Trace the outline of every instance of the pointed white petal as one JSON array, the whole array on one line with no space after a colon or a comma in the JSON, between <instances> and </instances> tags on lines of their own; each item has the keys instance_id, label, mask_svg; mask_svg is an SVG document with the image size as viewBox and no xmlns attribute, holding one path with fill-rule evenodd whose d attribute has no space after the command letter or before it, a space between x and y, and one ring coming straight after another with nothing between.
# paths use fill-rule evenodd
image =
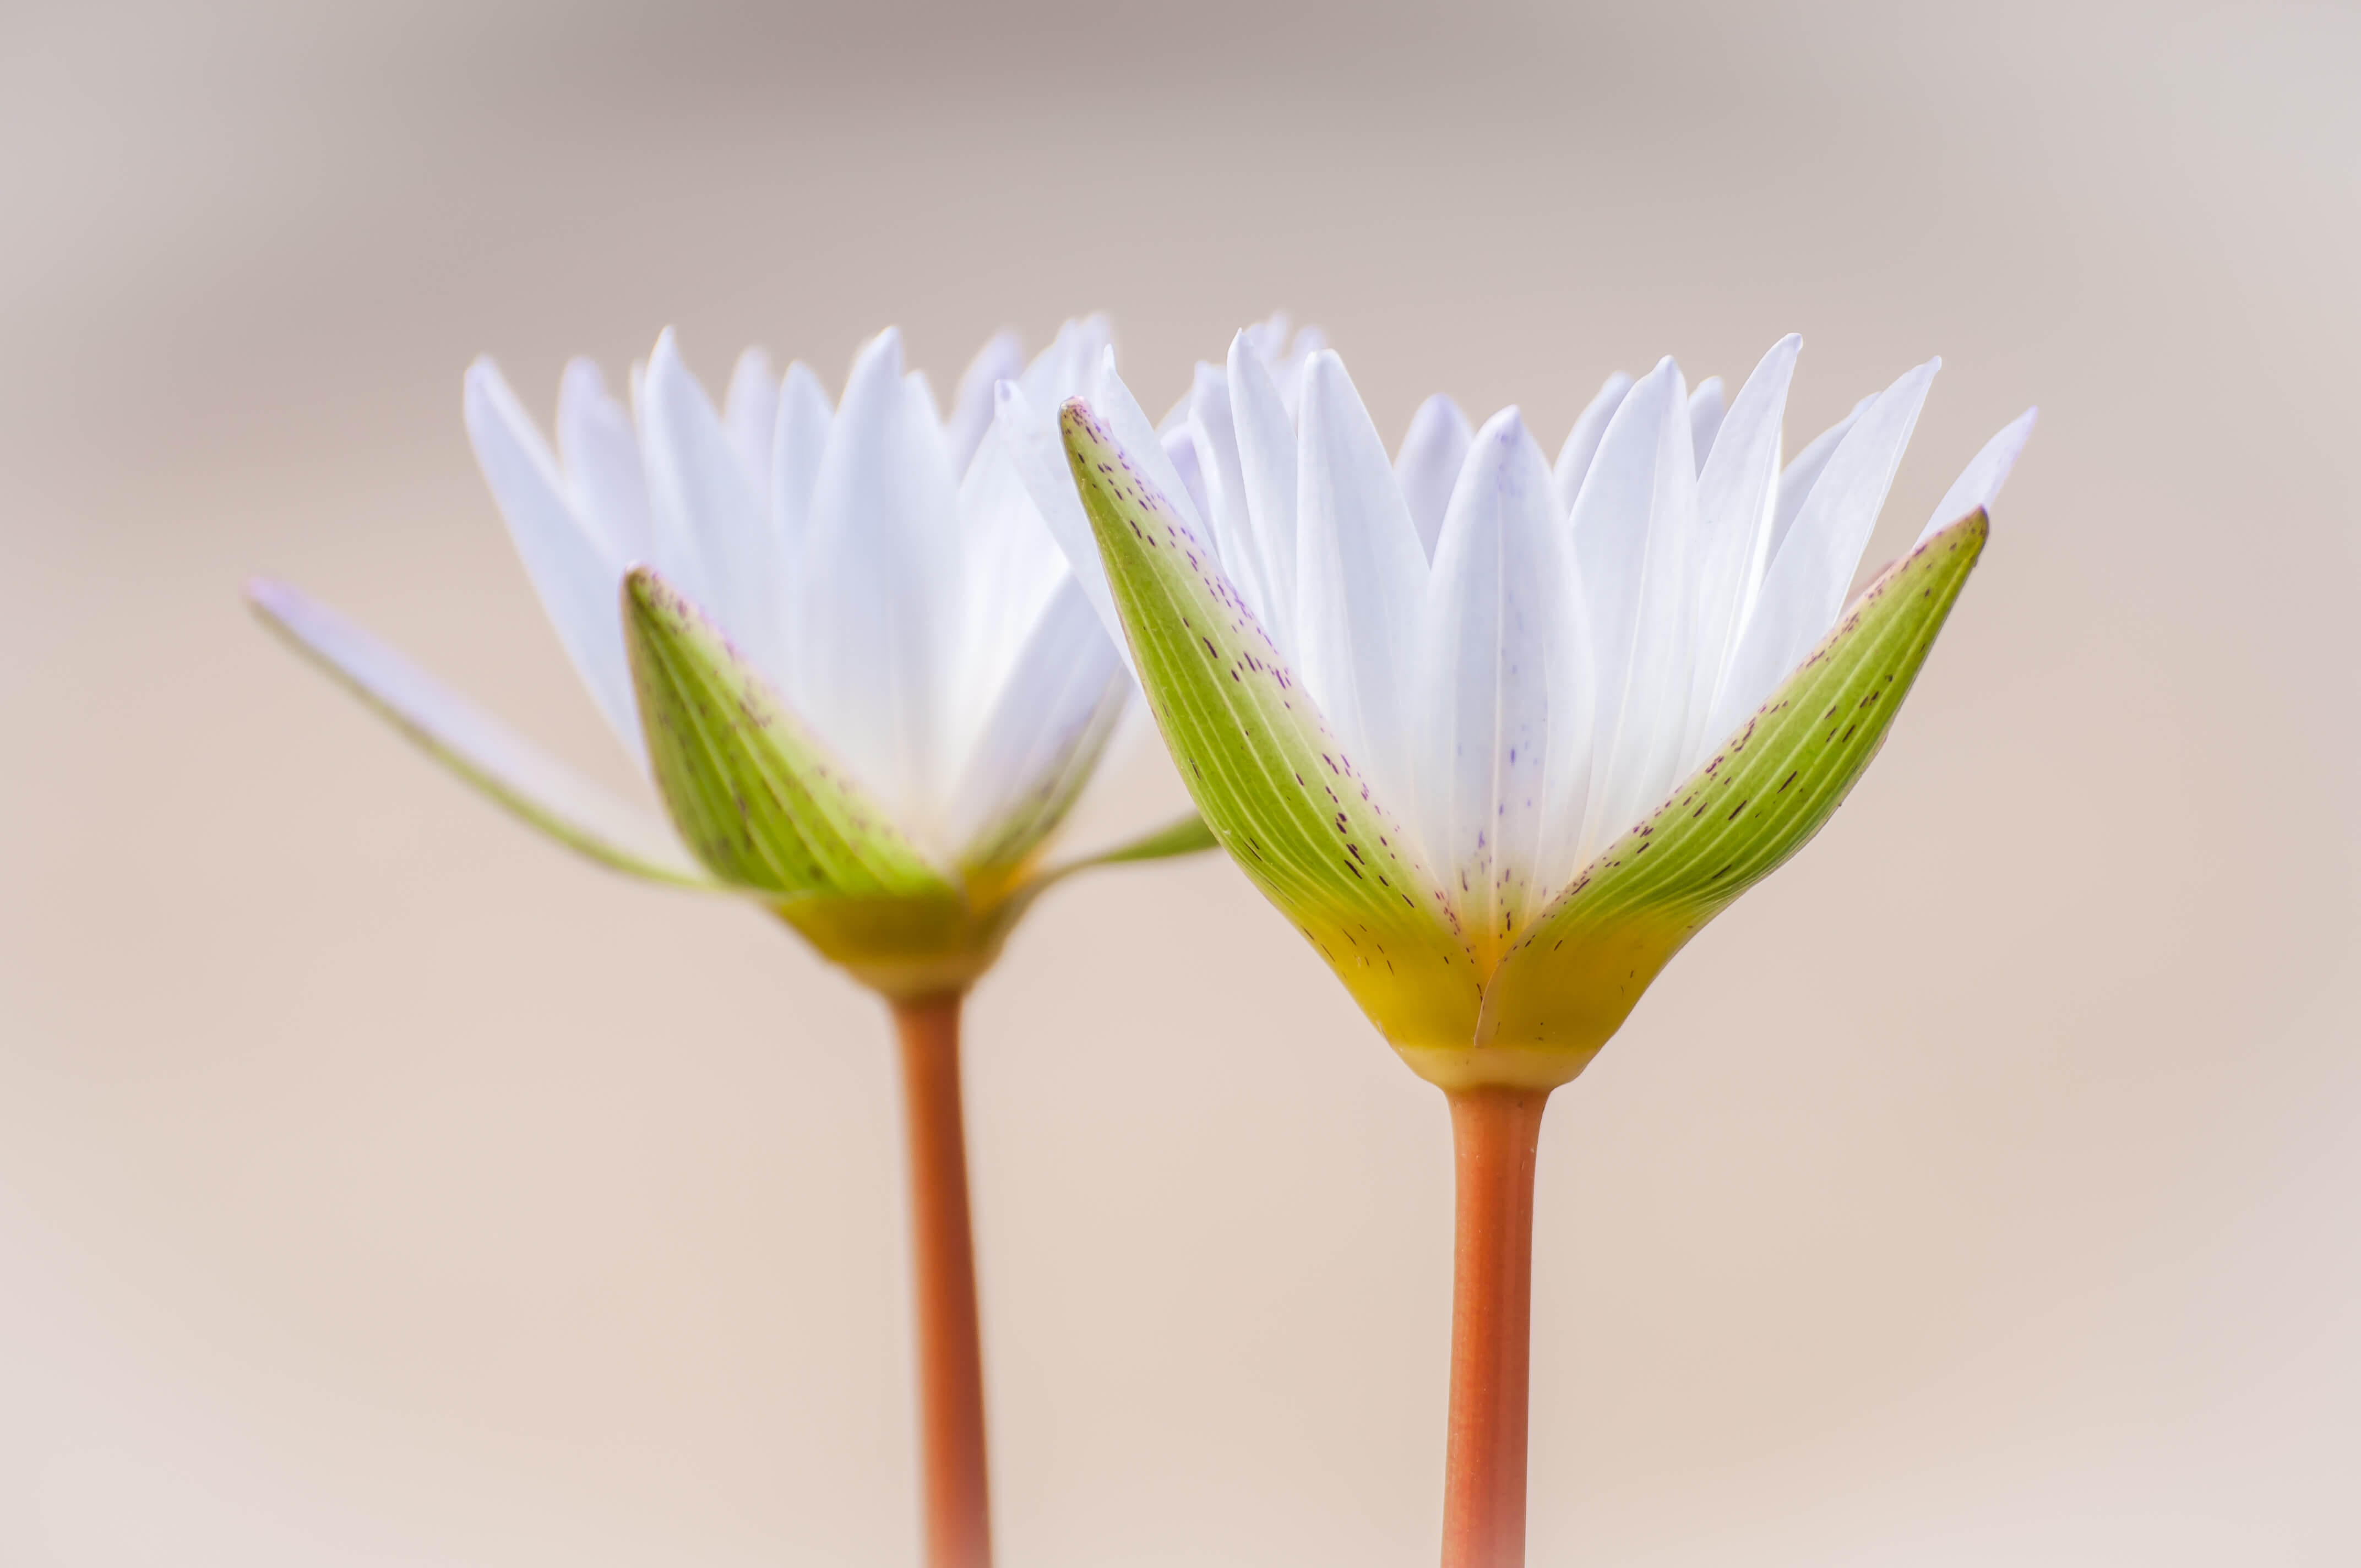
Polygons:
<instances>
[{"instance_id":1,"label":"pointed white petal","mask_svg":"<svg viewBox=\"0 0 2361 1568\"><path fill-rule=\"evenodd\" d=\"M1207 531L1160 438L1117 370L1115 351L1110 347L1104 349L1095 378L1082 394L1137 468L1172 504L1201 542L1207 542Z\"/></svg>"},{"instance_id":2,"label":"pointed white petal","mask_svg":"<svg viewBox=\"0 0 2361 1568\"><path fill-rule=\"evenodd\" d=\"M799 360L789 367L783 387L773 444L772 488L769 501L772 529L790 581L801 571L812 494L835 413L817 375Z\"/></svg>"},{"instance_id":3,"label":"pointed white petal","mask_svg":"<svg viewBox=\"0 0 2361 1568\"><path fill-rule=\"evenodd\" d=\"M935 788L940 763L939 685L956 645L958 604L943 588L955 581L959 554L956 494L938 430L917 390L904 380L899 334L889 329L862 347L846 384L815 484L795 622L800 707L860 780L905 828L931 837L940 802Z\"/></svg>"},{"instance_id":4,"label":"pointed white petal","mask_svg":"<svg viewBox=\"0 0 2361 1568\"><path fill-rule=\"evenodd\" d=\"M1275 311L1268 317L1240 329L1248 347L1258 356L1267 367L1275 363L1286 353L1292 321L1290 313L1282 309Z\"/></svg>"},{"instance_id":5,"label":"pointed white petal","mask_svg":"<svg viewBox=\"0 0 2361 1568\"><path fill-rule=\"evenodd\" d=\"M1741 389L1703 463L1698 484L1695 594L1696 611L1689 728L1685 739L1679 773L1684 775L1705 760L1699 751L1725 738L1709 730L1717 696L1735 650L1752 586L1759 578L1773 511L1782 419L1802 340L1792 334L1772 347Z\"/></svg>"},{"instance_id":6,"label":"pointed white petal","mask_svg":"<svg viewBox=\"0 0 2361 1568\"><path fill-rule=\"evenodd\" d=\"M1070 398L1086 395L1111 341L1111 326L1104 316L1096 314L1063 323L1054 342L1026 368L1020 381L1027 399L1035 409L1045 412L1054 427L1058 409Z\"/></svg>"},{"instance_id":7,"label":"pointed white petal","mask_svg":"<svg viewBox=\"0 0 2361 1568\"><path fill-rule=\"evenodd\" d=\"M653 548L647 487L637 435L627 411L609 395L596 364L579 356L567 364L561 383L557 433L567 495L577 515L602 545L607 559L621 566L651 559Z\"/></svg>"},{"instance_id":8,"label":"pointed white petal","mask_svg":"<svg viewBox=\"0 0 2361 1568\"><path fill-rule=\"evenodd\" d=\"M1876 401L1879 394L1872 393L1861 399L1845 417L1815 438L1784 466L1780 478L1775 509L1763 558L1764 568L1775 556L1832 455L1861 416Z\"/></svg>"},{"instance_id":9,"label":"pointed white petal","mask_svg":"<svg viewBox=\"0 0 2361 1568\"><path fill-rule=\"evenodd\" d=\"M1448 509L1427 589L1419 658L1416 818L1427 857L1479 959L1506 947L1553 889L1535 884L1545 827L1552 810L1550 753L1561 731L1578 747L1585 696L1574 651L1580 629L1574 609L1573 566L1546 461L1513 407L1494 416L1477 435Z\"/></svg>"},{"instance_id":10,"label":"pointed white petal","mask_svg":"<svg viewBox=\"0 0 2361 1568\"><path fill-rule=\"evenodd\" d=\"M782 385L766 351L751 346L743 351L735 365L724 402L723 423L730 444L749 474L754 497L767 498Z\"/></svg>"},{"instance_id":11,"label":"pointed white petal","mask_svg":"<svg viewBox=\"0 0 2361 1568\"><path fill-rule=\"evenodd\" d=\"M665 331L650 357L644 389L642 438L654 530L656 565L713 618L741 653L784 690L795 689L784 633L785 574L766 508L719 417L680 356L673 332Z\"/></svg>"},{"instance_id":12,"label":"pointed white petal","mask_svg":"<svg viewBox=\"0 0 2361 1568\"><path fill-rule=\"evenodd\" d=\"M1635 383L1628 374L1619 371L1609 375L1596 396L1578 417L1559 453L1553 470L1554 488L1561 515L1569 515L1610 421Z\"/></svg>"},{"instance_id":13,"label":"pointed white petal","mask_svg":"<svg viewBox=\"0 0 2361 1568\"><path fill-rule=\"evenodd\" d=\"M949 819L950 840L962 863L1000 863L1018 858L1057 823L1095 760L1077 753L1104 746L1129 684L1116 654L1080 586L1069 576L1036 617L995 692L989 695L978 737L956 786Z\"/></svg>"},{"instance_id":14,"label":"pointed white petal","mask_svg":"<svg viewBox=\"0 0 2361 1568\"><path fill-rule=\"evenodd\" d=\"M1906 372L1861 412L1830 457L1770 565L1716 707L1713 732L1726 735L1757 707L1834 625L1940 361L1935 359Z\"/></svg>"},{"instance_id":15,"label":"pointed white petal","mask_svg":"<svg viewBox=\"0 0 2361 1568\"><path fill-rule=\"evenodd\" d=\"M1299 415L1305 385L1305 376L1312 357L1328 347L1325 334L1318 327L1307 324L1299 331L1285 354L1270 360L1268 367L1289 417L1292 420Z\"/></svg>"},{"instance_id":16,"label":"pointed white petal","mask_svg":"<svg viewBox=\"0 0 2361 1568\"><path fill-rule=\"evenodd\" d=\"M1312 356L1305 371L1298 458L1299 590L1297 672L1345 749L1386 799L1405 799L1410 790L1411 660L1414 657L1427 575L1427 559L1379 435L1337 355L1323 350Z\"/></svg>"},{"instance_id":17,"label":"pointed white petal","mask_svg":"<svg viewBox=\"0 0 2361 1568\"><path fill-rule=\"evenodd\" d=\"M1093 534L1072 477L1056 422L1058 411L1036 409L1021 384L1007 380L997 388L997 411L992 444L1000 446L1117 652L1129 669L1129 649Z\"/></svg>"},{"instance_id":18,"label":"pointed white petal","mask_svg":"<svg viewBox=\"0 0 2361 1568\"><path fill-rule=\"evenodd\" d=\"M1697 478L1682 378L1669 357L1633 387L1611 421L1573 509L1572 533L1589 615L1598 680L1594 760L1582 839L1585 856L1629 827L1676 782L1680 749L1688 729L1692 554L1695 547Z\"/></svg>"},{"instance_id":19,"label":"pointed white petal","mask_svg":"<svg viewBox=\"0 0 2361 1568\"><path fill-rule=\"evenodd\" d=\"M961 486L958 501L966 569L961 589L966 632L954 672L954 691L947 708L953 773L968 752L1024 643L1037 626L1048 602L1072 577L1062 552L1046 525L1010 454L1005 435L995 424L970 465Z\"/></svg>"},{"instance_id":20,"label":"pointed white petal","mask_svg":"<svg viewBox=\"0 0 2361 1568\"><path fill-rule=\"evenodd\" d=\"M1690 395L1688 405L1693 446L1701 472L1726 414L1723 383L1719 376L1706 378Z\"/></svg>"},{"instance_id":21,"label":"pointed white petal","mask_svg":"<svg viewBox=\"0 0 2361 1568\"><path fill-rule=\"evenodd\" d=\"M1273 642L1285 653L1275 617L1273 593L1264 573L1262 553L1254 534L1225 371L1202 362L1196 366L1189 426L1205 496L1208 528L1226 576Z\"/></svg>"},{"instance_id":22,"label":"pointed white petal","mask_svg":"<svg viewBox=\"0 0 2361 1568\"><path fill-rule=\"evenodd\" d=\"M1394 465L1424 555L1431 561L1454 486L1472 444L1474 433L1464 414L1450 397L1438 393L1427 398L1413 416Z\"/></svg>"},{"instance_id":23,"label":"pointed white petal","mask_svg":"<svg viewBox=\"0 0 2361 1568\"><path fill-rule=\"evenodd\" d=\"M1295 433L1283 401L1262 360L1243 333L1230 346L1226 376L1253 544L1268 595L1266 629L1283 652L1292 659L1297 643L1293 618L1298 600L1296 583L1297 533L1295 512L1297 486Z\"/></svg>"},{"instance_id":24,"label":"pointed white petal","mask_svg":"<svg viewBox=\"0 0 2361 1568\"><path fill-rule=\"evenodd\" d=\"M1158 429L1167 456L1178 476L1196 513L1201 520L1211 519L1210 505L1195 443L1187 423L1184 400L1182 417L1176 424L1170 414Z\"/></svg>"},{"instance_id":25,"label":"pointed white petal","mask_svg":"<svg viewBox=\"0 0 2361 1568\"><path fill-rule=\"evenodd\" d=\"M481 357L467 372L464 400L466 422L479 464L547 615L609 727L642 767L646 762L623 641L619 593L622 564L608 556L568 506L555 459L491 361Z\"/></svg>"},{"instance_id":26,"label":"pointed white petal","mask_svg":"<svg viewBox=\"0 0 2361 1568\"><path fill-rule=\"evenodd\" d=\"M903 378L906 396L913 411L923 416L924 422L935 428L939 444L941 437L942 414L929 378L923 369L910 369Z\"/></svg>"},{"instance_id":27,"label":"pointed white petal","mask_svg":"<svg viewBox=\"0 0 2361 1568\"><path fill-rule=\"evenodd\" d=\"M971 362L960 379L943 436L954 474L964 476L994 420L995 406L994 389L1000 380L1016 378L1024 373L1026 363L1021 338L1012 330L1003 330L988 341Z\"/></svg>"},{"instance_id":28,"label":"pointed white petal","mask_svg":"<svg viewBox=\"0 0 2361 1568\"><path fill-rule=\"evenodd\" d=\"M2038 416L2038 408L2027 411L1994 435L1970 463L1936 508L1932 518L1918 538L1918 543L1981 507L1988 510L1999 494L2032 432Z\"/></svg>"}]
</instances>

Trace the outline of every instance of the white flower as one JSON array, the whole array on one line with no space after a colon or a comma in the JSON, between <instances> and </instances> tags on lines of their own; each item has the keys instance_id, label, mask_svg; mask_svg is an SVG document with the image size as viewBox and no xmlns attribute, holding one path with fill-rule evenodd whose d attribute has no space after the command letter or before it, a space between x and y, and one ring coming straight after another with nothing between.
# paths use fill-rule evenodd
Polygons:
<instances>
[{"instance_id":1,"label":"white flower","mask_svg":"<svg viewBox=\"0 0 2361 1568\"><path fill-rule=\"evenodd\" d=\"M1938 363L1913 368L1782 465L1782 417L1800 339L1776 344L1725 411L1718 379L1691 391L1669 357L1642 378L1611 377L1550 464L1512 407L1474 431L1447 398L1429 399L1391 461L1336 354L1311 354L1297 388L1276 384L1255 344L1241 334L1223 368L1200 366L1193 393L1160 441L1148 434L1117 381L1088 405L1136 466L1171 502L1267 636L1381 808L1405 830L1482 974L1603 850L1708 762L1834 626ZM1087 592L1118 629L1099 550L1041 408L1024 394L1002 396L999 425ZM2032 428L2030 411L1993 438L1937 507L1928 535L1993 499Z\"/></svg>"},{"instance_id":2,"label":"white flower","mask_svg":"<svg viewBox=\"0 0 2361 1568\"><path fill-rule=\"evenodd\" d=\"M563 374L554 452L489 360L478 360L466 378L466 418L482 467L550 618L611 728L644 768L646 754L626 647L619 587L631 566L645 563L705 611L911 839L947 867L1005 852L1007 825L1077 766L1086 770L1131 690L1116 653L1008 463L992 420L994 385L1009 378L1045 408L1093 390L1108 345L1104 318L1070 323L1028 367L1013 334L993 338L966 370L945 419L921 373L905 371L899 334L888 329L861 349L835 407L814 372L798 361L779 377L759 348L742 355L718 411L683 361L670 331L632 375L628 415L588 360L576 359Z\"/></svg>"}]
</instances>

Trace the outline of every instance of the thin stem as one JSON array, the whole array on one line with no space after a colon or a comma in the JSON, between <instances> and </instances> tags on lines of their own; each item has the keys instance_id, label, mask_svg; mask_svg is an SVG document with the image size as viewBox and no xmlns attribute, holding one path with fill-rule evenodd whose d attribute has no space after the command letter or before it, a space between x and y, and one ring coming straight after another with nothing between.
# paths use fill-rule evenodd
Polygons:
<instances>
[{"instance_id":1,"label":"thin stem","mask_svg":"<svg viewBox=\"0 0 2361 1568\"><path fill-rule=\"evenodd\" d=\"M1548 1090L1480 1088L1448 1091L1454 1135L1456 1191L1453 1339L1442 1563L1444 1568L1521 1568L1525 1554L1532 1213L1538 1137Z\"/></svg>"},{"instance_id":2,"label":"thin stem","mask_svg":"<svg viewBox=\"0 0 2361 1568\"><path fill-rule=\"evenodd\" d=\"M960 1055L961 994L953 992L892 1003L900 1046L910 1171L924 1522L927 1568L990 1568L991 1552L982 1366L961 1102Z\"/></svg>"}]
</instances>

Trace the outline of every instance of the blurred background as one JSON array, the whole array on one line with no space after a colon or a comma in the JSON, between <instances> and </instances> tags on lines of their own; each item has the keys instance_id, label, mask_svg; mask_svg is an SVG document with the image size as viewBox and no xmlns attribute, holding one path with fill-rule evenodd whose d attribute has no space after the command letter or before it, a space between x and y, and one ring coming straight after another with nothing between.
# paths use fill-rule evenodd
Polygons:
<instances>
[{"instance_id":1,"label":"blurred background","mask_svg":"<svg viewBox=\"0 0 2361 1568\"><path fill-rule=\"evenodd\" d=\"M880 1009L752 913L626 884L521 831L262 635L237 600L249 571L302 583L601 777L630 780L543 621L462 435L459 372L489 350L544 416L569 353L623 367L669 323L716 390L746 342L815 363L833 389L861 338L892 322L943 388L989 332L1106 308L1151 412L1243 323L1281 304L1329 329L1390 441L1431 389L1482 413L1517 400L1553 444L1605 374L1672 354L1735 383L1781 333L1805 334L1791 444L1930 352L1948 358L1871 559L1901 548L1974 447L2029 401L2045 410L1985 558L1882 759L1815 847L1697 940L1552 1115L1543 1152L1536 1273L1532 1553L1536 1564L2350 1563L2361 1552L2348 1486L2361 1447L2361 964L2356 905L2361 14L2336 5L1292 5L734 6L254 1L171 7L16 0L0 23L0 1563L85 1565L900 1564L916 1559L897 1121ZM1002 1557L1012 1568L1430 1563L1439 1528L1450 1197L1446 1118L1279 918L1221 861L1075 883L1038 912L974 1001L969 1072ZM1109 833L1180 798L1152 744L1110 773L1080 830Z\"/></svg>"}]
</instances>

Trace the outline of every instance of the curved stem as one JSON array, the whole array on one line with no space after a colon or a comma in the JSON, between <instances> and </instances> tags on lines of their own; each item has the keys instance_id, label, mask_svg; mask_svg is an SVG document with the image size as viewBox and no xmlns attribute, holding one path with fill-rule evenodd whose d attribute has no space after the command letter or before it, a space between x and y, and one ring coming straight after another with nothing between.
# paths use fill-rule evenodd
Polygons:
<instances>
[{"instance_id":1,"label":"curved stem","mask_svg":"<svg viewBox=\"0 0 2361 1568\"><path fill-rule=\"evenodd\" d=\"M1532 1234L1538 1136L1548 1090L1480 1088L1447 1091L1453 1122L1456 1191L1453 1339L1442 1563L1444 1568L1521 1568L1525 1556Z\"/></svg>"},{"instance_id":2,"label":"curved stem","mask_svg":"<svg viewBox=\"0 0 2361 1568\"><path fill-rule=\"evenodd\" d=\"M951 993L891 1002L900 1045L910 1175L924 1522L927 1568L990 1568L991 1554L982 1364L962 1114L960 1057L961 994Z\"/></svg>"}]
</instances>

